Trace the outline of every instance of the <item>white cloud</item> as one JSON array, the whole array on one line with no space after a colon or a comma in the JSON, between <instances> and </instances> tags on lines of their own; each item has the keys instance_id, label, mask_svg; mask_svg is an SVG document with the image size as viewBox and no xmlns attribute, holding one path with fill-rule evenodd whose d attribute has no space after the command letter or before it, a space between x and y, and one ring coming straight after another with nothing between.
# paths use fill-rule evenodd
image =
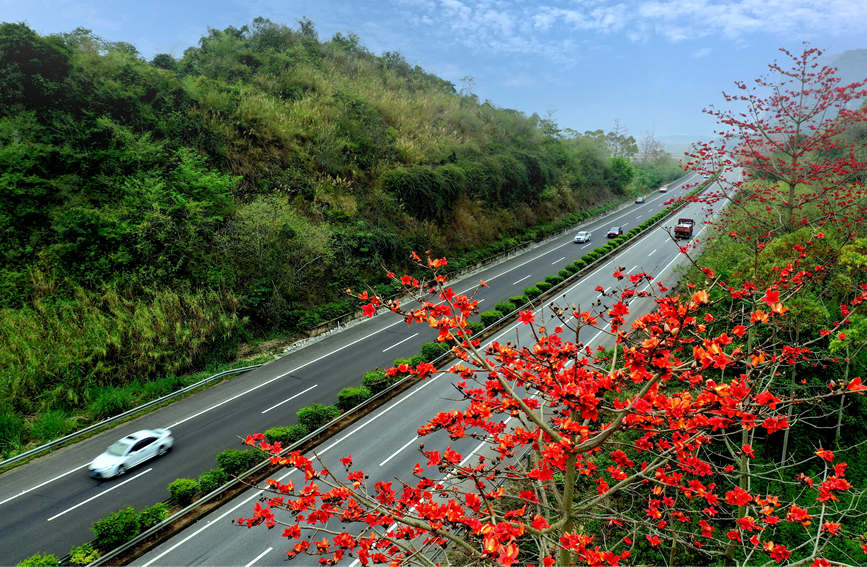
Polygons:
<instances>
[{"instance_id":1,"label":"white cloud","mask_svg":"<svg viewBox=\"0 0 867 567\"><path fill-rule=\"evenodd\" d=\"M860 0L621 0L544 0L537 2L518 0L395 0L397 5L411 12L410 17L412 22L430 22L427 26L447 36L448 40L476 50L533 54L562 59L570 55L563 51L564 38L569 38L569 47L573 49L576 43L592 44L616 35L634 42L648 41L658 38L674 43L709 37L722 37L741 47L754 33L806 39L856 32L867 27L867 2ZM708 55L699 50L692 56L700 57Z\"/></svg>"}]
</instances>

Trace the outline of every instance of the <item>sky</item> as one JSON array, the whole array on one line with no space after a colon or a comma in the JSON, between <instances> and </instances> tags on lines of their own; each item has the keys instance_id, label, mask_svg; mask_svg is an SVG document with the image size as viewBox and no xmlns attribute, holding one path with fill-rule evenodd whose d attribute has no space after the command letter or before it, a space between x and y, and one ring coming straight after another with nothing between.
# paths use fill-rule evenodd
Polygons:
<instances>
[{"instance_id":1,"label":"sky","mask_svg":"<svg viewBox=\"0 0 867 567\"><path fill-rule=\"evenodd\" d=\"M211 28L241 27L259 16L293 27L303 18L312 19L321 40L352 32L371 53L398 52L408 60L495 105L553 119L563 128L578 130L612 130L617 122L639 140L651 135L673 146L713 136L714 121L701 111L709 105L724 106L722 90L732 90L734 80L751 80L767 72L767 65L780 57L779 48L800 51L804 41L831 54L867 47L867 0L543 0L172 0L0 0L0 21L23 22L41 34L67 32L82 26L106 40L131 42L147 60L162 52L179 57Z\"/></svg>"}]
</instances>

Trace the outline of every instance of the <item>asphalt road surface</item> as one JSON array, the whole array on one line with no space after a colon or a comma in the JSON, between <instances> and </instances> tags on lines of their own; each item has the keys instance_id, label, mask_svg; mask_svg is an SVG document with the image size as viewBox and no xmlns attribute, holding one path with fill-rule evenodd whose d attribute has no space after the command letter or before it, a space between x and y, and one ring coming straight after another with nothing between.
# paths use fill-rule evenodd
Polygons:
<instances>
[{"instance_id":1,"label":"asphalt road surface","mask_svg":"<svg viewBox=\"0 0 867 567\"><path fill-rule=\"evenodd\" d=\"M419 384L317 448L316 452L331 470L343 470L337 459L352 454L354 470L363 470L370 475L368 486L379 480L392 480L396 477L407 478L414 465L425 460L418 447L420 440L414 435L419 425L438 412L462 406L463 402L454 402L453 375L441 373ZM175 565L285 565L287 541L281 537L282 528L268 530L263 527L248 529L231 524L234 518L249 516L260 491L249 490L140 558L133 564L147 567ZM595 286L616 287L618 283L611 274L620 265L629 273L646 272L657 275L656 280L670 286L678 280L678 267L686 263L678 245L669 238L663 226L647 234L615 257L551 300L555 303L589 306L600 297ZM438 449L442 452L450 446L462 454L466 462L484 448L484 442L466 438L454 441L441 433L424 438L425 450ZM704 235L707 226L703 223L709 213L705 205L693 203L676 216L692 216L697 222L695 238ZM525 343L530 339L528 327L516 323L506 327L494 338L501 341L517 339ZM579 338L592 347L609 344L607 334L590 329ZM633 316L650 311L656 306L652 298L635 299L630 305ZM280 472L274 478L303 482L303 476L294 470ZM532 263L552 266L554 257L562 254L552 250ZM536 311L537 325L551 320L550 311L543 307ZM288 565L316 565L315 558L300 556ZM353 567L359 563L349 556L341 563ZM518 273L513 273L505 280L514 282ZM410 326L404 333L414 332Z\"/></svg>"},{"instance_id":2,"label":"asphalt road surface","mask_svg":"<svg viewBox=\"0 0 867 567\"><path fill-rule=\"evenodd\" d=\"M239 436L296 423L296 410L314 403L333 404L342 388L359 385L364 371L389 367L395 359L417 355L421 344L434 339L434 331L420 325L409 327L389 311L333 334L248 373L4 473L0 480L0 564L13 564L39 551L62 556L73 546L92 539L91 524L106 515L130 504L140 509L168 497L167 484L180 477L194 478L216 466L215 455L224 449L239 447ZM669 185L669 193L649 195L644 204L627 204L598 219L589 221L503 261L451 283L459 293L473 288L481 278L489 284L477 297L482 311L530 286L605 243L608 227L620 224L627 231L664 208L663 202L685 194L682 186L700 181L694 174ZM383 424L383 431L372 436L355 425L350 431L360 432L345 438L352 448L336 447L328 452L358 454L359 464L371 464L386 471L407 470L412 434L421 420L443 404L441 394L430 380L420 387L429 395L405 394L365 421L373 420ZM100 482L88 477L86 465L114 441L138 429L169 427L176 441L172 453L131 470L123 477ZM573 289L587 292L569 301L587 301L598 282L609 279L615 263L654 273L671 268L678 247L658 229L583 280ZM268 548L267 544L249 557L201 555L200 559L165 557L162 564L245 564ZM577 245L571 240L578 230L593 231L592 242ZM256 561L275 562L282 552L276 547ZM694 203L696 221L705 217ZM264 533L246 536L271 541ZM416 406L414 400L421 398L429 405ZM376 439L359 452L366 439Z\"/></svg>"}]
</instances>

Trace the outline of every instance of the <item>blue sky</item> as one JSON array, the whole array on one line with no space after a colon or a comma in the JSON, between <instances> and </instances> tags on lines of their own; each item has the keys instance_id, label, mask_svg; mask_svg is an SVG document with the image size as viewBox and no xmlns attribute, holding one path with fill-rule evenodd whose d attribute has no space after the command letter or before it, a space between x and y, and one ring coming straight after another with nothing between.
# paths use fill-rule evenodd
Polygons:
<instances>
[{"instance_id":1,"label":"blue sky","mask_svg":"<svg viewBox=\"0 0 867 567\"><path fill-rule=\"evenodd\" d=\"M43 35L85 27L107 40L132 42L147 59L162 51L179 56L210 28L240 27L259 15L294 27L301 17L312 19L322 40L339 33L355 32L371 52L398 51L410 62L464 87L463 77L472 76L472 92L496 105L552 117L562 126L578 130L611 129L616 119L638 140L649 134L666 141L710 138L714 123L700 112L704 106L723 103L720 93L738 79L750 80L764 73L781 46L798 52L803 40L830 53L867 48L867 0L545 0L540 2L504 0L152 0L0 0L0 21L25 22Z\"/></svg>"}]
</instances>

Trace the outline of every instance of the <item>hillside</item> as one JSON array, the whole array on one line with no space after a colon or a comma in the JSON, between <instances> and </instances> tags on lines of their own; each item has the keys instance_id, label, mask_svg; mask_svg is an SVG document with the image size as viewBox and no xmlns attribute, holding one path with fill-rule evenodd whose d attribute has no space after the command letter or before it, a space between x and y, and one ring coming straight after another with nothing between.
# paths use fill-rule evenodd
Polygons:
<instances>
[{"instance_id":1,"label":"hillside","mask_svg":"<svg viewBox=\"0 0 867 567\"><path fill-rule=\"evenodd\" d=\"M485 102L391 53L374 56L352 35L320 41L311 22L303 20L296 30L258 18L249 26L212 31L178 60L163 53L146 62L131 44L104 42L86 30L41 37L23 24L0 24L0 325L0 365L8 369L0 385L6 415L28 416L52 408L73 411L94 401L103 387L180 372L234 357L240 341L270 333L301 331L346 311L343 289L365 281L385 286L383 265L400 268L411 250L430 250L460 260L534 236L534 227L604 203L624 194L636 168L626 158L613 158L599 137L562 133L554 123ZM645 166L635 178L647 187L678 174L671 161Z\"/></svg>"}]
</instances>

